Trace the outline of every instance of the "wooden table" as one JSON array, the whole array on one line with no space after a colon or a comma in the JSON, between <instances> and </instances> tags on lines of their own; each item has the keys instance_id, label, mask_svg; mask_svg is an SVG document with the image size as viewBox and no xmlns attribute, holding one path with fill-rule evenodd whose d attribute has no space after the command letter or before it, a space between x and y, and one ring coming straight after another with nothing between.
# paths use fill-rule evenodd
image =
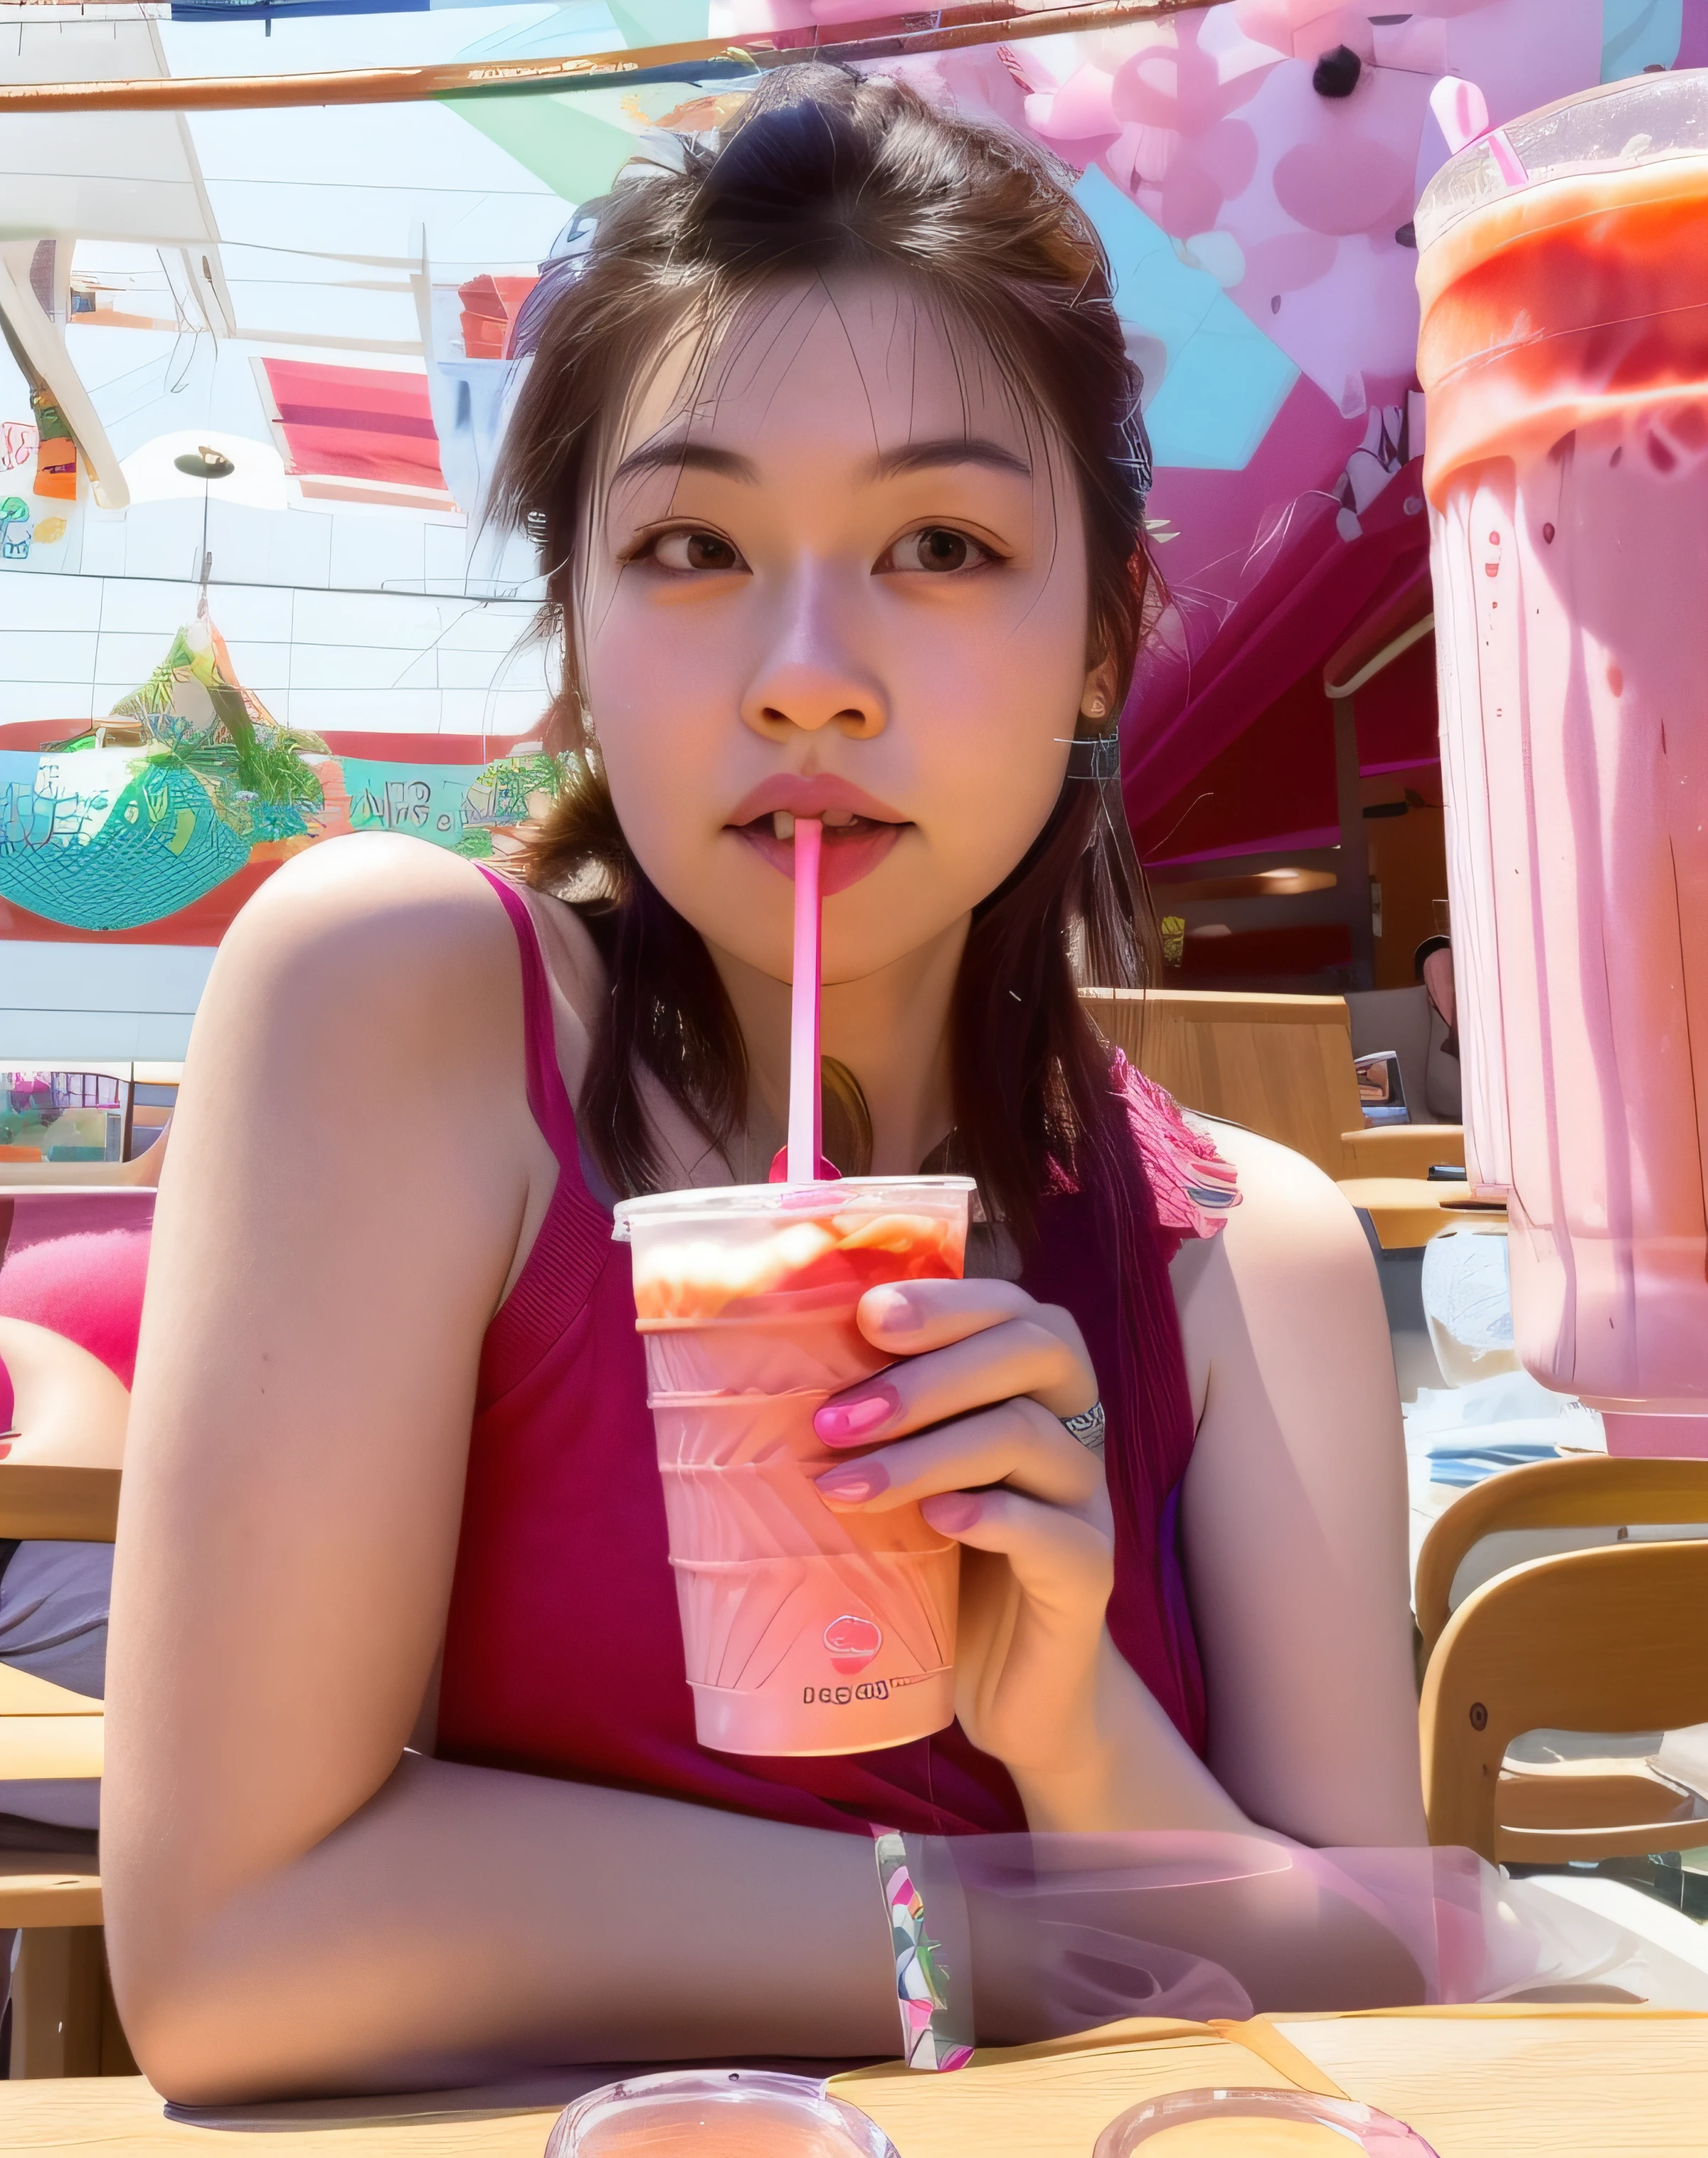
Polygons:
<instances>
[{"instance_id":1,"label":"wooden table","mask_svg":"<svg viewBox=\"0 0 1708 2158\"><path fill-rule=\"evenodd\" d=\"M1708 2147L1708 2016L1613 2008L1530 2007L1290 2018L1216 2026L1139 2019L1055 2045L983 2053L961 2073L935 2078L886 2066L837 2078L834 2088L880 2123L904 2158L1088 2158L1100 2129L1125 2108L1161 2091L1216 2085L1313 2088L1365 2099L1411 2123L1444 2158L1695 2158ZM524 2093L467 2092L399 2099L236 2109L224 2115L166 2119L159 2099L141 2078L0 2083L0 2148L11 2158L48 2151L116 2158L217 2152L219 2130L268 2130L262 2158L541 2158L555 2109L576 2083Z\"/></svg>"},{"instance_id":2,"label":"wooden table","mask_svg":"<svg viewBox=\"0 0 1708 2158\"><path fill-rule=\"evenodd\" d=\"M1465 1184L1446 1181L1432 1183L1423 1178L1370 1176L1340 1179L1338 1187L1350 1204L1369 1215L1383 1251L1421 1247L1443 1228L1458 1221L1503 1222L1507 1219L1504 1207L1470 1200Z\"/></svg>"}]
</instances>

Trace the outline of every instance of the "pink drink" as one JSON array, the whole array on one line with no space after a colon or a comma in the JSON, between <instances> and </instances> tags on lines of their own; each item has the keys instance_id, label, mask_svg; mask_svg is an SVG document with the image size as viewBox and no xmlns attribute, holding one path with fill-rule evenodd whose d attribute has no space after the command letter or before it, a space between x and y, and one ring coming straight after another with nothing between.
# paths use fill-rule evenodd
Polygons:
<instances>
[{"instance_id":1,"label":"pink drink","mask_svg":"<svg viewBox=\"0 0 1708 2158\"><path fill-rule=\"evenodd\" d=\"M1420 204L1421 375L1425 389L1453 911L1465 1066L1468 1156L1474 1183L1510 1192L1512 1293L1518 1352L1535 1377L1608 1410L1708 1413L1708 75L1658 75L1564 102L1504 131L1529 177L1516 185L1479 144L1445 167Z\"/></svg>"},{"instance_id":2,"label":"pink drink","mask_svg":"<svg viewBox=\"0 0 1708 2158\"><path fill-rule=\"evenodd\" d=\"M649 1386L698 1739L719 1751L771 1756L843 1754L904 1743L951 1722L959 1547L930 1528L916 1505L869 1515L831 1510L818 1495L813 1479L849 1452L825 1448L813 1431L813 1414L828 1397L883 1368L888 1360L859 1334L854 1310L868 1288L911 1278L961 1276L972 1182L947 1177L855 1180L807 1187L772 1185L668 1194L622 1203L616 1232L632 1242L638 1329L645 1339Z\"/></svg>"}]
</instances>

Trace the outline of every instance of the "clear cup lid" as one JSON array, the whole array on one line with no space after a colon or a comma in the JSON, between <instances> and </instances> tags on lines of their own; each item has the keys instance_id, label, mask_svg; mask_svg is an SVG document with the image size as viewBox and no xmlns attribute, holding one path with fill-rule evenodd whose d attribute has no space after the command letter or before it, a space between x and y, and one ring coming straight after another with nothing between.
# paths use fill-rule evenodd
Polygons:
<instances>
[{"instance_id":1,"label":"clear cup lid","mask_svg":"<svg viewBox=\"0 0 1708 2158\"><path fill-rule=\"evenodd\" d=\"M1203 2121L1290 2122L1315 2126L1330 2132L1337 2145L1376 2158L1437 2158L1432 2146L1407 2124L1359 2100L1332 2099L1299 2089L1207 2088L1169 2093L1133 2106L1104 2129L1095 2146L1092 2158L1128 2158L1150 2140Z\"/></svg>"},{"instance_id":2,"label":"clear cup lid","mask_svg":"<svg viewBox=\"0 0 1708 2158\"><path fill-rule=\"evenodd\" d=\"M899 2158L891 2142L868 2116L833 2094L817 2079L770 2071L709 2069L637 2075L589 2093L564 2110L550 2134L544 2158L630 2158L632 2155L678 2150L794 2158Z\"/></svg>"},{"instance_id":3,"label":"clear cup lid","mask_svg":"<svg viewBox=\"0 0 1708 2158\"><path fill-rule=\"evenodd\" d=\"M1426 250L1467 216L1519 188L1579 174L1618 172L1669 160L1708 157L1708 69L1654 74L1593 88L1519 117L1499 131L1525 173L1522 182L1509 177L1486 135L1460 152L1440 168L1425 188L1413 220L1418 246Z\"/></svg>"},{"instance_id":4,"label":"clear cup lid","mask_svg":"<svg viewBox=\"0 0 1708 2158\"><path fill-rule=\"evenodd\" d=\"M614 1208L613 1237L618 1241L631 1241L635 1230L735 1219L760 1221L803 1211L959 1210L969 1205L976 1185L973 1179L957 1175L850 1178L801 1185L780 1183L688 1190L648 1195L621 1201Z\"/></svg>"}]
</instances>

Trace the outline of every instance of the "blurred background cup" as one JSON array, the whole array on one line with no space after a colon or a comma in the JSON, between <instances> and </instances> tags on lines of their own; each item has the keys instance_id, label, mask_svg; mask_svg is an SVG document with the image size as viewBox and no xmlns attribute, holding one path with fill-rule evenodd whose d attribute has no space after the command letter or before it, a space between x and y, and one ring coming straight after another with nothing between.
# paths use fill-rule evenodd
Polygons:
<instances>
[{"instance_id":1,"label":"blurred background cup","mask_svg":"<svg viewBox=\"0 0 1708 2158\"><path fill-rule=\"evenodd\" d=\"M1684 70L1594 90L1509 123L1453 157L1427 188L1416 219L1443 761L1468 1168L1473 1187L1509 1197L1511 1293L1517 1355L1536 1378L1607 1412L1613 1451L1643 1417L1655 1451L1708 1451L1708 1216L1703 1153L1708 1110L1708 72Z\"/></svg>"}]
</instances>

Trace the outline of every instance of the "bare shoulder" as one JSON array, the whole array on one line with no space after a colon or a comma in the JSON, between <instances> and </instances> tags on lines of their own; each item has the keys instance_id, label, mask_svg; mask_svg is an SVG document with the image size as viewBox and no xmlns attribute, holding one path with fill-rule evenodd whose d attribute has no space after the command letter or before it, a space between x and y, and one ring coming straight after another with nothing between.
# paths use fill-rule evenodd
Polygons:
<instances>
[{"instance_id":1,"label":"bare shoulder","mask_svg":"<svg viewBox=\"0 0 1708 2158\"><path fill-rule=\"evenodd\" d=\"M206 1211L215 1193L243 1193L245 1215L269 1220L275 1257L284 1247L280 1223L302 1193L313 1195L312 1213L292 1231L311 1251L329 1235L342 1239L341 1257L369 1247L371 1266L398 1270L404 1246L424 1234L423 1222L457 1219L463 1252L496 1302L533 1193L549 1190L555 1169L527 1101L523 975L516 937L499 895L470 862L404 835L358 834L328 841L286 861L243 909L221 945L195 1020L163 1188L162 1221ZM431 1164L431 1176L399 1180L399 1164Z\"/></svg>"},{"instance_id":2,"label":"bare shoulder","mask_svg":"<svg viewBox=\"0 0 1708 2158\"><path fill-rule=\"evenodd\" d=\"M377 1034L395 1025L441 1039L455 1034L464 1014L481 1025L489 1021L494 994L516 981L515 939L498 895L472 863L430 844L401 835L377 834L336 838L287 861L242 909L222 946L210 980L206 1008L214 1023L234 1004L254 1024L260 999L295 1026L360 1025Z\"/></svg>"},{"instance_id":3,"label":"bare shoulder","mask_svg":"<svg viewBox=\"0 0 1708 2158\"><path fill-rule=\"evenodd\" d=\"M1228 1215L1223 1233L1230 1255L1256 1254L1278 1249L1296 1257L1330 1257L1342 1250L1361 1254L1368 1250L1355 1212L1332 1179L1305 1155L1251 1130L1230 1123L1195 1117L1190 1120L1210 1138L1236 1171L1242 1203Z\"/></svg>"},{"instance_id":4,"label":"bare shoulder","mask_svg":"<svg viewBox=\"0 0 1708 2158\"><path fill-rule=\"evenodd\" d=\"M347 941L353 945L415 942L422 965L430 965L436 954L454 962L467 938L494 937L503 927L503 907L485 879L472 864L447 850L405 835L374 833L342 836L318 844L289 860L261 888L238 915L228 939L229 948L273 953ZM446 932L450 942L437 946L434 931Z\"/></svg>"},{"instance_id":5,"label":"bare shoulder","mask_svg":"<svg viewBox=\"0 0 1708 2158\"><path fill-rule=\"evenodd\" d=\"M1301 1347L1313 1342L1325 1353L1349 1329L1365 1332L1371 1323L1370 1298L1380 1298L1369 1249L1356 1214L1331 1179L1305 1156L1250 1130L1220 1122L1193 1118L1236 1172L1241 1203L1229 1213L1219 1234L1185 1243L1170 1267L1194 1400L1202 1407L1212 1366L1225 1365L1236 1344L1290 1337Z\"/></svg>"}]
</instances>

